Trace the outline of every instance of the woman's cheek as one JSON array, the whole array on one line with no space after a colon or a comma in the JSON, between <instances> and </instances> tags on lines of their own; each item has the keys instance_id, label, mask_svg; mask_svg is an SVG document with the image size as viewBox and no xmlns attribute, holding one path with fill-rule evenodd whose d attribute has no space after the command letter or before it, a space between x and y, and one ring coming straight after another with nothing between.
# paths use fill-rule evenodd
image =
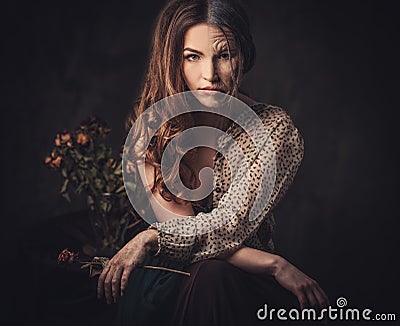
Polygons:
<instances>
[{"instance_id":1,"label":"woman's cheek","mask_svg":"<svg viewBox=\"0 0 400 326\"><path fill-rule=\"evenodd\" d=\"M193 65L187 65L185 66L184 67L184 71L185 79L187 83L189 88L192 90L199 88L197 87L196 86L197 70L195 66Z\"/></svg>"}]
</instances>

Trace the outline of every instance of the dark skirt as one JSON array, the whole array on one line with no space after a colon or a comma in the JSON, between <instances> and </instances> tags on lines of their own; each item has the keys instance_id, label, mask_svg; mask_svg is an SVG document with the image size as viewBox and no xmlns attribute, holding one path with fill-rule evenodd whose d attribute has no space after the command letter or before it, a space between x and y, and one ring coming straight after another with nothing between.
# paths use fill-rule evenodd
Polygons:
<instances>
[{"instance_id":1,"label":"dark skirt","mask_svg":"<svg viewBox=\"0 0 400 326\"><path fill-rule=\"evenodd\" d=\"M173 325L172 320L172 312L175 308L176 301L179 293L179 283L184 278L190 278L187 276L163 270L143 268L144 267L133 270L130 276L125 293L118 301L117 320L117 325L125 326L164 325ZM148 265L155 266L184 271L184 266L177 262L162 259L158 257L148 257L142 265Z\"/></svg>"},{"instance_id":2,"label":"dark skirt","mask_svg":"<svg viewBox=\"0 0 400 326\"><path fill-rule=\"evenodd\" d=\"M191 277L167 271L140 268L133 271L130 277L126 293L120 300L118 310L118 325L140 326L145 325L203 326L248 325L261 325L272 324L269 320L261 320L257 318L257 312L268 304L268 309L293 308L298 308L296 297L277 283L273 277L250 274L222 260L210 259L198 262L188 266L172 261L162 259L158 257L149 257L144 264L165 267L189 272ZM278 321L282 325L282 321Z\"/></svg>"}]
</instances>

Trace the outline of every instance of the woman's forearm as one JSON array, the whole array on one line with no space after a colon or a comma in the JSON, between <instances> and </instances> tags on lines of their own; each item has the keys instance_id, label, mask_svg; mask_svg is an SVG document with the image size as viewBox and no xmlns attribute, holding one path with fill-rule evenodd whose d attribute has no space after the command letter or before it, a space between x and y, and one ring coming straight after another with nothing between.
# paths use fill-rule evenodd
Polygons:
<instances>
[{"instance_id":1,"label":"woman's forearm","mask_svg":"<svg viewBox=\"0 0 400 326\"><path fill-rule=\"evenodd\" d=\"M277 255L260 250L244 246L243 246L232 254L224 258L228 262L237 267L250 273L259 274L270 275L274 277L282 262L283 258Z\"/></svg>"},{"instance_id":2,"label":"woman's forearm","mask_svg":"<svg viewBox=\"0 0 400 326\"><path fill-rule=\"evenodd\" d=\"M143 242L143 244L147 252L157 252L158 250L158 231L155 229L148 229L139 233L139 234L136 236L141 238Z\"/></svg>"},{"instance_id":3,"label":"woman's forearm","mask_svg":"<svg viewBox=\"0 0 400 326\"><path fill-rule=\"evenodd\" d=\"M220 257L235 266L250 273L269 275L274 276L282 264L284 259L277 255L260 250L244 246L243 246L228 256ZM138 236L142 238L145 246L148 252L154 252L158 250L158 241L157 230L153 229L149 229L141 232Z\"/></svg>"}]
</instances>

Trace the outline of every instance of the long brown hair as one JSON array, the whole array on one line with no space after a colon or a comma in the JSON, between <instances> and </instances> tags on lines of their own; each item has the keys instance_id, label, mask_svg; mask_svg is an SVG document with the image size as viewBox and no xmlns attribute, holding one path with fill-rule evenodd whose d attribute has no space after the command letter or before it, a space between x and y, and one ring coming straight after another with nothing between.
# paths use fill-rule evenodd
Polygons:
<instances>
[{"instance_id":1,"label":"long brown hair","mask_svg":"<svg viewBox=\"0 0 400 326\"><path fill-rule=\"evenodd\" d=\"M137 118L149 107L158 101L172 95L189 90L184 79L183 70L183 50L185 33L193 26L202 23L212 24L218 27L224 34L227 41L226 31L233 33L237 50L238 64L234 70L231 62L232 89L226 91L229 95L237 96L240 78L253 67L255 56L255 47L250 33L247 15L237 1L229 0L174 0L168 2L159 15L155 29L150 55L150 60L139 99L135 104L131 115L127 121L127 128L131 128ZM184 130L194 125L193 118L188 114L183 114L167 121L161 116L151 118L166 121L156 133L146 151L146 162L154 167L155 176L152 191L157 187L165 200L180 200L167 189L161 174L161 159L164 151L170 140ZM177 163L167 178L174 181L177 176L183 177L182 182L189 188L193 189L195 180L192 168L182 160L181 164ZM142 131L137 129L133 134L133 139L138 139ZM230 45L228 41L228 50L230 54Z\"/></svg>"}]
</instances>

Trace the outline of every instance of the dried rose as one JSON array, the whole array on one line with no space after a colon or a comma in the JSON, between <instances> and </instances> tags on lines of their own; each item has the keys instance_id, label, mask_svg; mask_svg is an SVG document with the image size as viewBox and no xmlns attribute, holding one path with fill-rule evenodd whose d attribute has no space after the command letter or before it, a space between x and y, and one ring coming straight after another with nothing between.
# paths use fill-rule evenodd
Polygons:
<instances>
[{"instance_id":1,"label":"dried rose","mask_svg":"<svg viewBox=\"0 0 400 326\"><path fill-rule=\"evenodd\" d=\"M57 134L54 142L56 147L62 146L61 145L61 139L60 134Z\"/></svg>"},{"instance_id":2,"label":"dried rose","mask_svg":"<svg viewBox=\"0 0 400 326\"><path fill-rule=\"evenodd\" d=\"M50 166L54 168L59 168L61 164L62 158L61 156L57 156L56 158L51 161Z\"/></svg>"},{"instance_id":3,"label":"dried rose","mask_svg":"<svg viewBox=\"0 0 400 326\"><path fill-rule=\"evenodd\" d=\"M83 145L87 144L88 140L88 139L87 135L86 135L82 133L78 133L77 136L76 142L79 144Z\"/></svg>"},{"instance_id":4,"label":"dried rose","mask_svg":"<svg viewBox=\"0 0 400 326\"><path fill-rule=\"evenodd\" d=\"M72 139L71 135L68 131L64 130L61 134L60 139L61 137L61 142L66 143Z\"/></svg>"},{"instance_id":5,"label":"dried rose","mask_svg":"<svg viewBox=\"0 0 400 326\"><path fill-rule=\"evenodd\" d=\"M58 256L58 262L61 263L66 263L71 264L78 260L78 253L75 253L68 250L68 248L64 248Z\"/></svg>"}]
</instances>

